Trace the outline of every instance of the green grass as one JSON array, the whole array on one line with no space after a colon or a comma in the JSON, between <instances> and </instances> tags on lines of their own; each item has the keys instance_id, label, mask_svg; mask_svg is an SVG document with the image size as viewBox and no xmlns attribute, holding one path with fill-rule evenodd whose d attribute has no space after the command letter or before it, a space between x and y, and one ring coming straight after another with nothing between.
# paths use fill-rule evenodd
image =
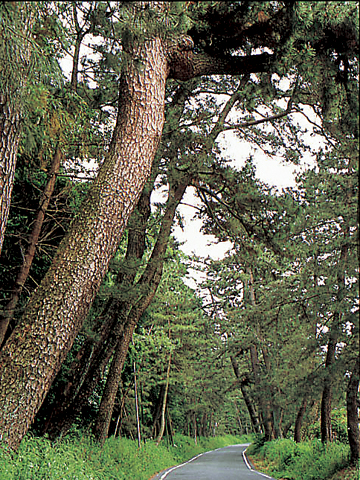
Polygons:
<instances>
[{"instance_id":1,"label":"green grass","mask_svg":"<svg viewBox=\"0 0 360 480\"><path fill-rule=\"evenodd\" d=\"M349 447L341 443L334 443L323 445L319 440L297 443L288 439L282 439L262 444L256 442L250 446L247 452L249 456L253 461L258 469L265 472L278 479L285 480L336 480L339 478L347 478L347 480L359 480L357 469L352 469L348 468L349 462ZM342 477L336 477L340 470Z\"/></svg>"},{"instance_id":2,"label":"green grass","mask_svg":"<svg viewBox=\"0 0 360 480\"><path fill-rule=\"evenodd\" d=\"M200 438L196 445L193 439L178 434L175 438L176 447L166 445L164 441L157 447L154 442L148 442L139 449L136 442L127 439L109 438L102 448L89 437L77 436L66 438L60 442L52 443L44 438L28 437L23 440L17 453L10 453L0 449L0 480L121 480L148 480L152 475L169 467L183 462L202 452L237 443L246 443L251 441L251 437L235 437L228 435L222 437L208 438Z\"/></svg>"}]
</instances>

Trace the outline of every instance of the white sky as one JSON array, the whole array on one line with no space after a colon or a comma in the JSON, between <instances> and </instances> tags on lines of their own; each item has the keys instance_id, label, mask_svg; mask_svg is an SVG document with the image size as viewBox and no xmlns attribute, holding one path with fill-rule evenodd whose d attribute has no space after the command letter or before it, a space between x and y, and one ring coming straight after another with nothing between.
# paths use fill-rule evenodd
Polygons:
<instances>
[{"instance_id":1,"label":"white sky","mask_svg":"<svg viewBox=\"0 0 360 480\"><path fill-rule=\"evenodd\" d=\"M304 158L300 166L296 166L292 164L285 164L279 159L270 158L260 151L256 151L249 145L229 133L222 143L223 148L226 155L234 160L233 164L238 168L241 168L250 154L253 154L254 163L256 167L256 176L263 182L280 190L287 187L295 187L295 175L313 163L311 156ZM194 189L190 187L187 191L182 203L187 205L180 205L179 210L184 218L184 231L178 226L174 228L174 235L181 242L185 242L181 248L185 253L189 255L193 254L204 257L209 256L214 259L221 259L231 247L231 242L224 242L218 243L216 237L202 234L200 230L202 223L201 219L194 219L196 209L188 206L189 205L199 205L199 200L193 195ZM313 138L312 143L315 147L319 145L319 141Z\"/></svg>"}]
</instances>

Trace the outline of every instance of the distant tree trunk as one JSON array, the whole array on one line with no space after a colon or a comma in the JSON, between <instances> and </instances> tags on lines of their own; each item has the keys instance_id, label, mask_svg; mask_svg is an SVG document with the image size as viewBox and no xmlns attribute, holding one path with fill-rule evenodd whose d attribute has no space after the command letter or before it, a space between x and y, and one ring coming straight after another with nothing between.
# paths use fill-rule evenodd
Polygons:
<instances>
[{"instance_id":1,"label":"distant tree trunk","mask_svg":"<svg viewBox=\"0 0 360 480\"><path fill-rule=\"evenodd\" d=\"M95 437L99 443L103 444L107 438L113 410L123 367L133 332L137 324L138 318L139 317L130 315L127 326L126 324L123 334L115 349L114 355L111 363L107 379L95 425L93 431Z\"/></svg>"},{"instance_id":2,"label":"distant tree trunk","mask_svg":"<svg viewBox=\"0 0 360 480\"><path fill-rule=\"evenodd\" d=\"M325 384L323 388L321 404L321 440L323 443L332 442L332 426L331 421L332 399L332 382L329 373L328 373L325 379ZM328 348L326 358L325 367L327 370L329 372L330 367L335 361L336 340L330 339L328 344Z\"/></svg>"},{"instance_id":3,"label":"distant tree trunk","mask_svg":"<svg viewBox=\"0 0 360 480\"><path fill-rule=\"evenodd\" d=\"M26 281L29 274L32 263L35 256L36 249L45 217L46 211L48 207L55 188L56 179L60 169L62 155L59 145L55 151L50 169L47 183L41 196L39 208L32 226L32 230L27 241L28 245L24 256L24 260L16 278L12 292L4 311L0 316L0 346L2 345L8 326L14 315L15 309Z\"/></svg>"},{"instance_id":4,"label":"distant tree trunk","mask_svg":"<svg viewBox=\"0 0 360 480\"><path fill-rule=\"evenodd\" d=\"M174 432L171 418L168 406L167 408L167 414L168 430L171 441L171 445L174 445Z\"/></svg>"},{"instance_id":5,"label":"distant tree trunk","mask_svg":"<svg viewBox=\"0 0 360 480\"><path fill-rule=\"evenodd\" d=\"M154 417L152 429L152 435L154 438L157 437L160 430L160 429L161 407L163 403L163 399L165 392L165 387L166 386L162 385L160 387L160 391L157 399L156 406L154 412Z\"/></svg>"},{"instance_id":6,"label":"distant tree trunk","mask_svg":"<svg viewBox=\"0 0 360 480\"><path fill-rule=\"evenodd\" d=\"M140 450L141 444L141 432L140 425L139 406L139 402L138 389L136 371L136 365L134 361L133 365L134 381L134 391L135 397L136 415L137 433L138 443L138 447Z\"/></svg>"},{"instance_id":7,"label":"distant tree trunk","mask_svg":"<svg viewBox=\"0 0 360 480\"><path fill-rule=\"evenodd\" d=\"M163 437L165 429L165 416L167 404L167 400L169 387L170 378L171 360L171 354L170 352L168 363L166 374L165 385L165 387L163 399L161 411L160 426L159 433L156 440L157 447L160 443Z\"/></svg>"},{"instance_id":8,"label":"distant tree trunk","mask_svg":"<svg viewBox=\"0 0 360 480\"><path fill-rule=\"evenodd\" d=\"M307 398L308 397L304 396L302 403L297 415L295 423L294 437L294 441L298 443L302 442L301 441L301 431L303 419L306 411L307 405Z\"/></svg>"},{"instance_id":9,"label":"distant tree trunk","mask_svg":"<svg viewBox=\"0 0 360 480\"><path fill-rule=\"evenodd\" d=\"M351 454L350 457L350 461L352 465L357 465L359 461L360 440L359 423L359 401L358 397L359 387L359 358L357 358L348 384L346 401L347 405L347 418L348 436Z\"/></svg>"},{"instance_id":10,"label":"distant tree trunk","mask_svg":"<svg viewBox=\"0 0 360 480\"><path fill-rule=\"evenodd\" d=\"M196 446L197 444L198 437L197 422L196 417L196 413L194 410L193 418L193 422L194 436L194 440Z\"/></svg>"},{"instance_id":11,"label":"distant tree trunk","mask_svg":"<svg viewBox=\"0 0 360 480\"><path fill-rule=\"evenodd\" d=\"M251 422L255 433L261 433L260 423L254 406L249 394L244 383L241 378L237 362L234 356L231 356L230 358L236 378L240 381L240 387L246 406L248 410Z\"/></svg>"},{"instance_id":12,"label":"distant tree trunk","mask_svg":"<svg viewBox=\"0 0 360 480\"><path fill-rule=\"evenodd\" d=\"M270 392L265 393L260 391L261 386L260 369L260 365L257 345L253 343L250 346L250 356L254 377L255 385L257 388L257 392L259 396L259 409L261 413L262 420L265 436L267 440L271 440L275 438L274 434L272 412L270 402L271 401L267 398ZM248 288L249 288L251 306L256 307L256 303L253 274L251 268L247 266L246 272L249 276ZM261 338L259 326L255 324L256 332L256 337L260 339ZM268 362L267 351L263 348L263 353L265 361ZM269 369L269 365L266 364L266 368Z\"/></svg>"},{"instance_id":13,"label":"distant tree trunk","mask_svg":"<svg viewBox=\"0 0 360 480\"><path fill-rule=\"evenodd\" d=\"M73 67L72 69L70 85L73 91L77 91L78 79L78 73L80 57L80 51L82 42L85 37L91 30L91 26L85 29L85 24L88 23L88 20L93 9L93 4L89 3L89 9L86 16L86 20L83 26L80 27L77 8L75 3L73 3L72 8L73 17L76 34L74 49L73 60Z\"/></svg>"},{"instance_id":14,"label":"distant tree trunk","mask_svg":"<svg viewBox=\"0 0 360 480\"><path fill-rule=\"evenodd\" d=\"M341 321L341 314L335 310L330 327L326 358L325 363L325 383L323 388L321 404L321 439L323 443L332 442L332 436L331 413L332 405L333 383L332 377L334 369L334 365L336 361L336 349L339 336ZM337 276L338 290L336 300L340 303L343 297L345 288L345 273L344 266L347 259L349 246L349 228L347 225L343 227L344 241L340 251L339 265L340 269ZM347 196L348 202L350 198L348 192Z\"/></svg>"}]
</instances>

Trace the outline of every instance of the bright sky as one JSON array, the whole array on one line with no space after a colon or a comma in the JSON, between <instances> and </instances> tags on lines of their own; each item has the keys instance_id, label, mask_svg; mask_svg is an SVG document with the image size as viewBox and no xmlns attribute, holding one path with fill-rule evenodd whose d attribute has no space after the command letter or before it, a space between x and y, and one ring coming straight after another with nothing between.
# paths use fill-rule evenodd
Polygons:
<instances>
[{"instance_id":1,"label":"bright sky","mask_svg":"<svg viewBox=\"0 0 360 480\"><path fill-rule=\"evenodd\" d=\"M233 165L240 169L250 154L254 154L254 161L257 177L266 184L276 187L280 190L287 187L295 187L295 175L300 171L313 163L311 157L304 158L301 166L296 166L292 164L284 164L279 160L265 156L262 152L256 151L249 145L230 134L222 143L226 156L234 160ZM187 191L182 203L187 205L180 205L179 210L184 218L185 228L175 227L174 232L177 239L181 242L185 242L182 248L183 252L189 255L193 254L204 257L209 256L214 259L221 259L231 247L231 242L224 242L218 243L215 237L211 235L205 235L200 232L202 224L202 220L193 218L197 210L188 206L189 205L199 205L199 201L194 195L194 189L190 187ZM315 148L318 144L317 139L312 139Z\"/></svg>"}]
</instances>

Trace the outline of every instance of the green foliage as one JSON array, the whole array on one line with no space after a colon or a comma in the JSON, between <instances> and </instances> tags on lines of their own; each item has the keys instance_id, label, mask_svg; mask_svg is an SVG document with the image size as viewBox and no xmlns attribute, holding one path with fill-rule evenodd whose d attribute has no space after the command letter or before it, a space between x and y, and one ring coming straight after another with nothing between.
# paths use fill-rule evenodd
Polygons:
<instances>
[{"instance_id":1,"label":"green foliage","mask_svg":"<svg viewBox=\"0 0 360 480\"><path fill-rule=\"evenodd\" d=\"M332 421L332 431L334 439L339 442L346 444L348 439L347 420L347 416L346 409L343 407L332 411L331 419ZM317 421L308 426L306 430L306 436L310 439L321 439L320 422L318 419Z\"/></svg>"},{"instance_id":2,"label":"green foliage","mask_svg":"<svg viewBox=\"0 0 360 480\"><path fill-rule=\"evenodd\" d=\"M175 437L176 447L161 445L157 447L154 442L148 442L139 449L136 442L123 438L111 438L107 440L103 448L89 438L75 435L55 444L44 438L26 437L22 442L18 452L14 454L4 450L0 450L0 480L38 480L42 479L53 480L112 480L147 480L154 474L176 464L181 463L202 452L225 446L250 440L250 438L243 438L228 436L209 439L199 439L196 446L193 440L182 436Z\"/></svg>"},{"instance_id":3,"label":"green foliage","mask_svg":"<svg viewBox=\"0 0 360 480\"><path fill-rule=\"evenodd\" d=\"M141 400L143 433L150 437L170 351L172 355L168 410L176 431L196 433L196 426L217 424L220 432L238 431L236 405L244 418L247 414L229 363L229 354L237 354L242 374L249 379L249 389L259 404L265 394L271 398L274 413L286 423L294 420L303 393L317 400L324 382L332 375L338 387L334 402L342 402L349 360L358 349L356 337L358 330L355 306L358 297L356 249L358 86L358 8L354 2L173 2L144 5L137 2L22 2L0 3L0 83L5 90L27 81L21 145L12 206L2 257L1 293L3 302L17 266L21 264L24 239L29 231L55 147L59 144L65 159L61 176L86 173L85 160L102 163L111 134L119 90L119 79L129 60L125 47L155 35L163 37L186 33L192 34L197 48L220 56L231 53L242 54L265 46L277 53L276 74L263 73L244 77L204 78L182 83L167 82L166 124L156 162L163 185L180 183L186 175L192 178L203 207L198 216L205 220L204 232L215 234L221 240L231 238L235 249L224 261L203 263L209 279L203 286L212 293L208 307L182 282L187 270L173 245L168 250L164 277L154 301L139 325L123 376L122 392L128 414L121 433L131 436L135 429L132 361L136 361ZM305 142L306 129L295 118L304 108L322 118L316 130L327 144L317 155L317 167L298 178L297 188L280 194L257 180L253 159L249 158L242 170L232 168L214 144L222 130L233 131L237 138L270 155L296 164L313 147ZM39 283L64 232L87 187L66 181L59 183L51 209L52 221L45 226L26 293ZM140 457L132 454L132 442L109 440L101 456L102 470L96 470L89 459L80 461L78 478L105 478L116 465L142 478ZM82 58L77 92L60 81L57 61L76 46L73 40L89 34L97 39L94 58ZM24 444L23 469L43 476L48 464L66 472L66 465L48 460L56 448L33 438ZM341 313L338 356L334 370L327 375L322 367L329 328L335 313ZM285 440L281 451L268 449L265 454L283 470L299 457L301 448ZM255 386L248 354L250 345L255 345L260 353L261 382ZM130 292L110 290L117 270L115 264L101 293L106 301L110 294L129 299ZM177 441L178 461L194 453L191 441L184 437ZM333 417L333 428L339 440L346 440L346 430L343 413ZM162 208L157 209L148 225L148 237L157 234ZM22 15L28 12L34 19L32 33L23 38ZM103 298L99 298L85 326L89 334ZM156 449L149 443L141 458L157 458ZM252 124L261 118L284 113L283 117L262 124ZM254 278L255 305L251 303L249 264ZM95 446L84 440L84 449L101 458ZM318 425L313 423L306 433L317 437ZM95 391L91 405L98 406L101 393ZM144 262L126 265L128 269L138 267L138 278ZM120 465L112 451L130 460ZM30 463L31 451L41 464ZM278 23L273 19L283 10L284 15ZM348 249L345 262L340 256L343 249ZM285 105L291 106L291 115L286 115ZM264 361L267 348L270 369ZM67 380L65 364L62 380ZM222 116L231 105L230 115ZM13 62L25 56L26 62ZM93 408L86 421L93 419Z\"/></svg>"},{"instance_id":4,"label":"green foliage","mask_svg":"<svg viewBox=\"0 0 360 480\"><path fill-rule=\"evenodd\" d=\"M323 445L320 440L315 440L296 444L293 440L283 439L269 442L266 442L261 446L254 444L248 448L247 453L254 461L257 466L276 478L291 480L327 480L337 471L342 469L348 464L349 448L345 444L339 443L334 443Z\"/></svg>"},{"instance_id":5,"label":"green foliage","mask_svg":"<svg viewBox=\"0 0 360 480\"><path fill-rule=\"evenodd\" d=\"M1 92L9 94L10 101L20 103L23 95L27 90L25 86L27 81L30 85L42 81L51 81L61 86L63 80L61 71L57 61L59 57L59 46L62 42L62 48L67 46L64 37L64 27L46 2L0 2L0 56L1 60L0 67L0 84Z\"/></svg>"}]
</instances>

